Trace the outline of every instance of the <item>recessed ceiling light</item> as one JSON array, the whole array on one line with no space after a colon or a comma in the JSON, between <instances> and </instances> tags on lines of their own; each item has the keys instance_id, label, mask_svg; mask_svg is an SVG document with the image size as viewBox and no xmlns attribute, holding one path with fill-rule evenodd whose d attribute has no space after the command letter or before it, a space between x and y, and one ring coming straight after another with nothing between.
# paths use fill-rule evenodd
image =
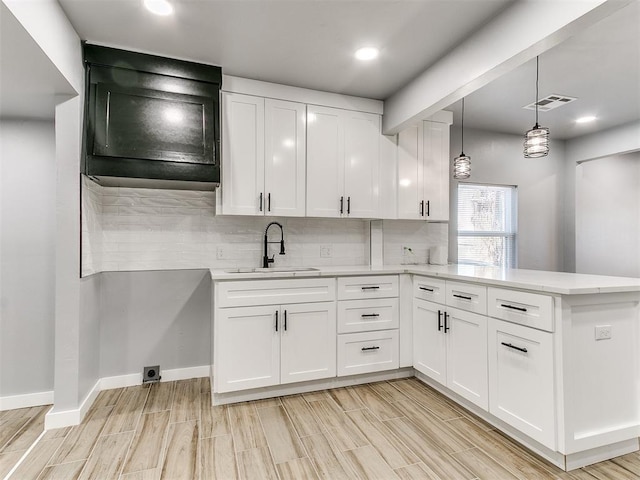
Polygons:
<instances>
[{"instance_id":1,"label":"recessed ceiling light","mask_svg":"<svg viewBox=\"0 0 640 480\"><path fill-rule=\"evenodd\" d=\"M367 61L372 60L378 57L379 52L377 48L373 47L365 47L358 49L355 53L355 57L359 60Z\"/></svg>"},{"instance_id":2,"label":"recessed ceiling light","mask_svg":"<svg viewBox=\"0 0 640 480\"><path fill-rule=\"evenodd\" d=\"M157 15L166 16L172 14L174 10L172 5L166 0L144 0L144 5L148 10Z\"/></svg>"},{"instance_id":3,"label":"recessed ceiling light","mask_svg":"<svg viewBox=\"0 0 640 480\"><path fill-rule=\"evenodd\" d=\"M586 123L590 122L595 121L597 117L592 115L588 116L586 116L578 118L576 121L576 123Z\"/></svg>"}]
</instances>

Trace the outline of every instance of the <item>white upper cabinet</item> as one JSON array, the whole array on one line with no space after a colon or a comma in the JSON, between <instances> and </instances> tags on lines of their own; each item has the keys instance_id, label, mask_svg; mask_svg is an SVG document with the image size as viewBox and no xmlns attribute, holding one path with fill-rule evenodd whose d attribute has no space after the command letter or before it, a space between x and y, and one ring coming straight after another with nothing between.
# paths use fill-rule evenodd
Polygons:
<instances>
[{"instance_id":1,"label":"white upper cabinet","mask_svg":"<svg viewBox=\"0 0 640 480\"><path fill-rule=\"evenodd\" d=\"M397 187L398 203L398 219L449 220L449 123L430 121L423 121L417 125L406 129L398 134L398 183Z\"/></svg>"},{"instance_id":2,"label":"white upper cabinet","mask_svg":"<svg viewBox=\"0 0 640 480\"><path fill-rule=\"evenodd\" d=\"M325 107L307 106L307 217L340 217L375 218L379 216L379 167L381 132L381 120L379 115Z\"/></svg>"},{"instance_id":3,"label":"white upper cabinet","mask_svg":"<svg viewBox=\"0 0 640 480\"><path fill-rule=\"evenodd\" d=\"M220 189L222 196L222 200L217 207L222 209L219 213L235 215L260 215L260 196L263 192L264 180L264 98L238 94L222 93L222 185Z\"/></svg>"},{"instance_id":4,"label":"white upper cabinet","mask_svg":"<svg viewBox=\"0 0 640 480\"><path fill-rule=\"evenodd\" d=\"M268 99L260 97L230 93L223 93L222 195L219 213L240 215L305 216L305 122L306 106L299 103Z\"/></svg>"}]
</instances>

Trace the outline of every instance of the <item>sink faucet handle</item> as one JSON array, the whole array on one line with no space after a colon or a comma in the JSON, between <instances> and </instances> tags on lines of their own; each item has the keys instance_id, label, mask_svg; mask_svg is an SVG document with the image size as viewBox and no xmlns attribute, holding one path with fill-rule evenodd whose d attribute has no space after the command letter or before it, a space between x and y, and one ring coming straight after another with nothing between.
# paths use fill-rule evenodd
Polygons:
<instances>
[{"instance_id":1,"label":"sink faucet handle","mask_svg":"<svg viewBox=\"0 0 640 480\"><path fill-rule=\"evenodd\" d=\"M266 259L267 264L272 263L274 263L275 259L275 254L270 257L267 254Z\"/></svg>"}]
</instances>

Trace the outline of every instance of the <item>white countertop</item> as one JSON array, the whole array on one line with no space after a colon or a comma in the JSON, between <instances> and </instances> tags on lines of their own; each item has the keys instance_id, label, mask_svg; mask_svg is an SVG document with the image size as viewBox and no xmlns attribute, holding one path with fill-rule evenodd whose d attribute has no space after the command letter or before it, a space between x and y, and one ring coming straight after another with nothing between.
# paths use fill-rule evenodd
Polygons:
<instances>
[{"instance_id":1,"label":"white countertop","mask_svg":"<svg viewBox=\"0 0 640 480\"><path fill-rule=\"evenodd\" d=\"M640 278L618 277L518 269L507 269L466 265L448 265L444 266L428 265L386 265L384 266L363 266L317 267L312 271L272 271L249 272L245 268L231 274L231 270L211 269L211 277L215 281L250 279L276 279L363 275L396 274L407 273L506 287L557 294L582 294L605 293L636 292L640 291Z\"/></svg>"}]
</instances>

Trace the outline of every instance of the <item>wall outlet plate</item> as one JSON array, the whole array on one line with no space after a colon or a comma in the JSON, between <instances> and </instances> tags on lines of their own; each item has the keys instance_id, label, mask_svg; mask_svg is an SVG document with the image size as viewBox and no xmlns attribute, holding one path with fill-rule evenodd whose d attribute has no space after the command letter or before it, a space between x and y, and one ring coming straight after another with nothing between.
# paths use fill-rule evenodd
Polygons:
<instances>
[{"instance_id":1,"label":"wall outlet plate","mask_svg":"<svg viewBox=\"0 0 640 480\"><path fill-rule=\"evenodd\" d=\"M320 250L320 257L327 258L332 257L332 246L330 245L321 245Z\"/></svg>"},{"instance_id":2,"label":"wall outlet plate","mask_svg":"<svg viewBox=\"0 0 640 480\"><path fill-rule=\"evenodd\" d=\"M225 247L218 246L216 249L216 257L218 260L222 260L227 259L227 254L224 248Z\"/></svg>"},{"instance_id":3,"label":"wall outlet plate","mask_svg":"<svg viewBox=\"0 0 640 480\"><path fill-rule=\"evenodd\" d=\"M143 384L149 382L159 382L161 378L160 373L160 365L154 366L147 366L143 368Z\"/></svg>"},{"instance_id":4,"label":"wall outlet plate","mask_svg":"<svg viewBox=\"0 0 640 480\"><path fill-rule=\"evenodd\" d=\"M612 333L612 329L611 325L603 325L599 326L595 326L595 339L598 340L602 340L611 339Z\"/></svg>"}]
</instances>

